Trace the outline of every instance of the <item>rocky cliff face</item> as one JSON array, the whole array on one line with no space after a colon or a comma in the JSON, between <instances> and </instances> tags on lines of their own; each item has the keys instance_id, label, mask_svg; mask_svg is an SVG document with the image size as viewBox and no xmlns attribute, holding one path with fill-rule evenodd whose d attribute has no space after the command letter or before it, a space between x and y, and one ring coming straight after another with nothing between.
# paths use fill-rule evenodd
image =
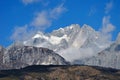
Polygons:
<instances>
[{"instance_id":1,"label":"rocky cliff face","mask_svg":"<svg viewBox=\"0 0 120 80\"><path fill-rule=\"evenodd\" d=\"M4 60L0 62L5 65L10 69L16 69L31 65L64 65L68 64L65 60L65 59L60 56L51 50L50 50L46 48L37 47L29 46L25 46L15 43L17 44L14 44L9 47L8 47L6 51L2 52L0 54L2 53L3 55L2 54L1 59Z\"/></svg>"},{"instance_id":2,"label":"rocky cliff face","mask_svg":"<svg viewBox=\"0 0 120 80\"><path fill-rule=\"evenodd\" d=\"M3 57L5 50L1 45L0 47L0 70L3 66Z\"/></svg>"},{"instance_id":3,"label":"rocky cliff face","mask_svg":"<svg viewBox=\"0 0 120 80\"><path fill-rule=\"evenodd\" d=\"M5 50L1 45L0 48L0 66L2 64L3 60L3 55Z\"/></svg>"}]
</instances>

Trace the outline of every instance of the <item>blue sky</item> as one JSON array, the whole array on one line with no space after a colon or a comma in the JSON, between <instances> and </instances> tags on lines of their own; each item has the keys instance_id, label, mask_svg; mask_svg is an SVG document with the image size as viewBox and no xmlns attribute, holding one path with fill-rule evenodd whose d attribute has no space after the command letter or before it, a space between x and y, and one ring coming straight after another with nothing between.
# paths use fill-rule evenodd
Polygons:
<instances>
[{"instance_id":1,"label":"blue sky","mask_svg":"<svg viewBox=\"0 0 120 80\"><path fill-rule=\"evenodd\" d=\"M28 38L28 36L35 32L40 30L46 32L51 32L52 30L67 26L71 24L79 24L81 27L83 24L87 24L94 28L96 30L104 29L103 32L108 33L112 33L113 38L112 38L114 41L117 35L120 30L120 7L119 2L120 4L120 0L1 0L0 5L0 29L0 45L6 46L10 45L13 41L18 40L23 40L22 37L24 38Z\"/></svg>"}]
</instances>

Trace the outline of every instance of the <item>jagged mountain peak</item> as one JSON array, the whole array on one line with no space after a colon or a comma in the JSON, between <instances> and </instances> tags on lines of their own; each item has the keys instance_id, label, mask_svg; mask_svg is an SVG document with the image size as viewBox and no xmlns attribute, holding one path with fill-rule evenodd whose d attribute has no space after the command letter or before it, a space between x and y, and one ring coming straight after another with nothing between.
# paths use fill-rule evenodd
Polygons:
<instances>
[{"instance_id":1,"label":"jagged mountain peak","mask_svg":"<svg viewBox=\"0 0 120 80\"><path fill-rule=\"evenodd\" d=\"M31 38L35 39L33 38L40 38L44 36L44 33L39 31Z\"/></svg>"},{"instance_id":2,"label":"jagged mountain peak","mask_svg":"<svg viewBox=\"0 0 120 80\"><path fill-rule=\"evenodd\" d=\"M95 31L92 27L86 24L84 24L81 28L82 30L87 31Z\"/></svg>"},{"instance_id":3,"label":"jagged mountain peak","mask_svg":"<svg viewBox=\"0 0 120 80\"><path fill-rule=\"evenodd\" d=\"M77 28L77 29L80 28L80 25L78 24L72 24L70 25L64 28L74 29Z\"/></svg>"},{"instance_id":4,"label":"jagged mountain peak","mask_svg":"<svg viewBox=\"0 0 120 80\"><path fill-rule=\"evenodd\" d=\"M57 30L52 30L54 31L50 33L53 34L53 35L57 33L58 34L69 34L75 31L79 31L80 29L80 25L78 24L71 24L71 25L61 28L60 28Z\"/></svg>"},{"instance_id":5,"label":"jagged mountain peak","mask_svg":"<svg viewBox=\"0 0 120 80\"><path fill-rule=\"evenodd\" d=\"M88 64L96 65L109 66L115 68L120 68L119 63L120 58L118 56L120 52L120 45L117 44L120 44L120 32L117 39L115 43L110 47L110 43L106 43L108 42L102 39L102 35L100 32L96 31L90 26L85 24L84 24L81 28L79 24L73 24L66 27L55 30L50 33L46 33L40 32L37 33L31 38L26 41L23 42L23 44L19 43L15 43L8 47L7 50L4 55L4 59L3 61L7 64L8 64L12 67L19 68L18 64L16 63L20 63L21 67L34 64L51 64L51 59L53 64L54 62L54 59L58 61L54 63L56 64L57 64L59 60L60 60L61 63L61 60L63 61L62 65L63 63L64 65L64 58L68 61L70 61L68 56L69 56L70 56L72 52L72 57L74 54L76 55L81 58L81 55L84 55L84 53L88 56L89 55L91 56L92 54L92 59L87 59L91 62L84 62L87 61L83 59L83 63ZM63 58L63 59L57 59L58 57L57 58L51 57L53 56L57 57L55 56L57 55L53 53L59 53ZM117 67L114 67L113 64L109 64L109 61L115 61L110 63L114 63ZM84 50L88 50L87 54L85 53ZM105 57L105 55L111 56L109 57ZM118 60L117 61L117 65L116 62L116 56ZM53 51L47 50L50 49L53 50ZM40 47L45 47L41 49ZM98 54L99 52L103 52L99 54ZM64 56L60 54L65 54ZM113 54L114 52L115 54L115 55ZM86 60L86 56L85 55L85 57ZM48 49L46 49L47 47ZM53 52L54 50L55 52ZM81 60L80 58L79 60ZM25 61L25 65L24 63ZM44 53L46 54L43 54ZM70 55L69 54L70 52ZM108 62L105 62L106 61Z\"/></svg>"},{"instance_id":6,"label":"jagged mountain peak","mask_svg":"<svg viewBox=\"0 0 120 80\"><path fill-rule=\"evenodd\" d=\"M100 35L101 34L96 31L90 26L86 24L84 24L81 28L79 24L71 24L71 25L61 28L57 30L54 30L50 33L46 33L48 34L40 32L38 33L30 39L26 41L24 41L24 44L27 45L35 46L39 47L43 47L51 49L58 52L58 51L71 47L71 46L79 48L82 46L83 48L83 46L86 47L91 47L91 45L95 45L92 47L96 47L98 48L97 51L102 45L102 49L106 47L107 46L103 47L106 42L107 41L102 41Z\"/></svg>"},{"instance_id":7,"label":"jagged mountain peak","mask_svg":"<svg viewBox=\"0 0 120 80\"><path fill-rule=\"evenodd\" d=\"M58 30L53 30L51 33L45 34L42 32L38 32L32 37L33 39L36 38L46 38L46 39L52 35L54 36L61 37L64 35L68 35L73 32L78 32L80 29L80 25L78 24L72 24L68 26L63 28L59 28Z\"/></svg>"}]
</instances>

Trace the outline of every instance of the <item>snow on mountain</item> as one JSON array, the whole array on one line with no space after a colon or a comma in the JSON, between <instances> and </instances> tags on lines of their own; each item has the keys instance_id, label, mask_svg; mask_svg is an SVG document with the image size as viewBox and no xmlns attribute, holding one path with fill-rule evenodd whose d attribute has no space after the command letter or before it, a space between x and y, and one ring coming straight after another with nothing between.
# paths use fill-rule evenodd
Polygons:
<instances>
[{"instance_id":1,"label":"snow on mountain","mask_svg":"<svg viewBox=\"0 0 120 80\"><path fill-rule=\"evenodd\" d=\"M2 53L0 49L0 59L2 59L1 62L3 65L4 63L4 66L0 65L0 69L4 69L5 66L6 68L5 69L17 69L31 65L67 65L68 63L65 59L60 56L53 51L46 48L38 47L29 46L25 46L20 43L15 43L13 44L7 48L4 52L3 51ZM3 54L1 57L1 53Z\"/></svg>"},{"instance_id":2,"label":"snow on mountain","mask_svg":"<svg viewBox=\"0 0 120 80\"><path fill-rule=\"evenodd\" d=\"M118 44L120 44L120 32L119 32L116 42Z\"/></svg>"},{"instance_id":3,"label":"snow on mountain","mask_svg":"<svg viewBox=\"0 0 120 80\"><path fill-rule=\"evenodd\" d=\"M91 26L84 24L81 28L80 25L76 24L72 24L72 25L62 28L58 29L59 30L54 30L50 33L45 33L47 34L40 32L39 32L34 36L30 39L26 41L22 42L24 43L24 45L30 46L43 47L51 49L56 52L58 53L68 61L73 61L79 59L83 57L83 58L86 57L90 57L94 55L108 47L110 44L110 42L107 42L109 41L104 39L99 31L95 31ZM73 58L73 60L72 60L69 58L68 57L73 55L74 54L78 56L77 58ZM86 50L88 50L87 54L86 51ZM84 57L82 56L84 53ZM72 53L71 51L72 49ZM75 52L77 53L74 53Z\"/></svg>"},{"instance_id":4,"label":"snow on mountain","mask_svg":"<svg viewBox=\"0 0 120 80\"><path fill-rule=\"evenodd\" d=\"M51 49L57 52L63 49L68 48L68 45L72 45L71 44L74 39L75 34L76 35L80 28L78 24L73 24L73 25L65 27L66 28L61 28L57 30L54 30L53 32L46 34L41 33L43 32L39 32L34 36L30 39L26 41L22 42L25 44L23 45L28 45L40 47L43 47Z\"/></svg>"},{"instance_id":5,"label":"snow on mountain","mask_svg":"<svg viewBox=\"0 0 120 80\"><path fill-rule=\"evenodd\" d=\"M120 42L119 44L120 40L120 34L119 34L116 40L112 45L111 43L111 46L102 51L95 56L90 58L89 59L85 61L85 64L89 65L93 65L106 67L110 67L120 69Z\"/></svg>"},{"instance_id":6,"label":"snow on mountain","mask_svg":"<svg viewBox=\"0 0 120 80\"><path fill-rule=\"evenodd\" d=\"M9 68L19 68L24 67L28 65L47 65L52 64L59 65L63 65L67 64L67 60L69 62L71 62L71 64L81 64L92 65L108 67L116 68L120 69L120 32L115 42L108 41L105 37L100 31L96 31L90 26L85 24L82 26L81 26L77 24L73 24L71 25L63 28L57 29L59 30L54 30L50 33L45 33L39 32L29 39L21 43L19 43L11 45L6 49L3 49L0 45L0 58L3 60L0 60L4 63L0 65L6 64L5 65L7 68L9 64ZM45 48L40 48L43 47Z\"/></svg>"}]
</instances>

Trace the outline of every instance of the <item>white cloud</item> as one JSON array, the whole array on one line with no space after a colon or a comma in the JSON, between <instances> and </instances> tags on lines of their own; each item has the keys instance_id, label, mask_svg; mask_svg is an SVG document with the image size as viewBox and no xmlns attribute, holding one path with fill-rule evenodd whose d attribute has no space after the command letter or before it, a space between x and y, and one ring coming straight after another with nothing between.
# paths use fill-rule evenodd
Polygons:
<instances>
[{"instance_id":1,"label":"white cloud","mask_svg":"<svg viewBox=\"0 0 120 80\"><path fill-rule=\"evenodd\" d=\"M106 14L108 14L111 10L113 7L113 2L111 0L110 2L106 4L105 11Z\"/></svg>"},{"instance_id":2,"label":"white cloud","mask_svg":"<svg viewBox=\"0 0 120 80\"><path fill-rule=\"evenodd\" d=\"M42 30L46 27L50 26L51 24L51 18L50 20L49 15L47 11L43 11L39 13L35 16L35 17L31 23L31 25L36 27Z\"/></svg>"},{"instance_id":3,"label":"white cloud","mask_svg":"<svg viewBox=\"0 0 120 80\"><path fill-rule=\"evenodd\" d=\"M114 31L115 27L111 22L110 24L110 16L104 16L103 19L103 29L101 30L105 33L108 33Z\"/></svg>"},{"instance_id":4,"label":"white cloud","mask_svg":"<svg viewBox=\"0 0 120 80\"><path fill-rule=\"evenodd\" d=\"M110 16L104 16L103 18L102 25L102 29L101 30L102 34L107 38L105 39L111 40L112 36L111 32L112 33L115 29L115 27L110 21Z\"/></svg>"},{"instance_id":5,"label":"white cloud","mask_svg":"<svg viewBox=\"0 0 120 80\"><path fill-rule=\"evenodd\" d=\"M64 4L60 4L60 5L52 9L46 10L44 10L35 15L35 16L31 22L29 22L31 23L23 26L20 26L19 28L19 26L15 28L13 33L11 37L12 40L17 41L22 41L28 39L28 37L29 37L34 34L34 33L38 31L42 31L51 26L53 21L59 17L64 11L65 13L65 9L67 9L62 5Z\"/></svg>"},{"instance_id":6,"label":"white cloud","mask_svg":"<svg viewBox=\"0 0 120 80\"><path fill-rule=\"evenodd\" d=\"M16 26L12 35L10 38L14 41L22 41L28 39L31 35L32 37L33 32L28 31L28 25L24 25L24 26L19 27L21 26Z\"/></svg>"},{"instance_id":7,"label":"white cloud","mask_svg":"<svg viewBox=\"0 0 120 80\"><path fill-rule=\"evenodd\" d=\"M65 11L66 11L66 8L62 5L64 4L60 4L60 5L56 7L50 11L50 17L56 19L58 16L59 18L59 15Z\"/></svg>"},{"instance_id":8,"label":"white cloud","mask_svg":"<svg viewBox=\"0 0 120 80\"><path fill-rule=\"evenodd\" d=\"M60 4L60 5L52 9L44 11L42 11L36 15L31 23L31 25L36 27L36 28L44 30L45 29L49 27L50 25L51 27L51 25L55 18L56 20L62 13L66 11L66 8L62 5L64 4Z\"/></svg>"},{"instance_id":9,"label":"white cloud","mask_svg":"<svg viewBox=\"0 0 120 80\"><path fill-rule=\"evenodd\" d=\"M21 0L23 4L28 5L29 4L38 3L42 5L43 6L48 6L50 2L51 1L45 0Z\"/></svg>"},{"instance_id":10,"label":"white cloud","mask_svg":"<svg viewBox=\"0 0 120 80\"><path fill-rule=\"evenodd\" d=\"M67 49L66 49L62 51L61 51L59 55L60 55L66 59L66 60L70 62L74 62L76 60L80 60L91 57L94 55L93 49L91 48L81 48L71 47Z\"/></svg>"},{"instance_id":11,"label":"white cloud","mask_svg":"<svg viewBox=\"0 0 120 80\"><path fill-rule=\"evenodd\" d=\"M38 2L40 0L22 0L23 3L27 5L28 4L35 3L33 2Z\"/></svg>"},{"instance_id":12,"label":"white cloud","mask_svg":"<svg viewBox=\"0 0 120 80\"><path fill-rule=\"evenodd\" d=\"M103 39L107 39L109 42L112 38L112 33L115 29L115 27L110 21L111 16L110 15L109 17L109 13L113 7L113 2L114 1L110 0L110 2L106 3L105 10L105 14L107 14L108 16L104 16L102 20L102 27L101 32L103 35Z\"/></svg>"}]
</instances>

